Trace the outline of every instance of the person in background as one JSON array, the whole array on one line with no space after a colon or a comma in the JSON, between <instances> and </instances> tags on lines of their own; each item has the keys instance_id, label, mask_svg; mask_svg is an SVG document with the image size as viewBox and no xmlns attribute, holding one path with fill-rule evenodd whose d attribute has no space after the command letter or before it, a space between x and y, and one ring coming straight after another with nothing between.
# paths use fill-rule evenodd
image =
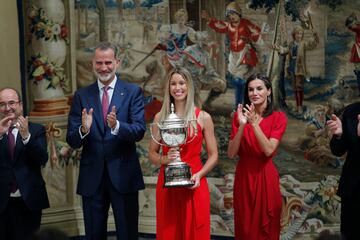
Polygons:
<instances>
[{"instance_id":1,"label":"person in background","mask_svg":"<svg viewBox=\"0 0 360 240\"><path fill-rule=\"evenodd\" d=\"M161 27L160 31L161 33L160 38L160 42L161 47L159 49L166 50L168 60L172 66L180 65L182 57L182 52L187 46L189 42L194 42L195 30L189 25L188 20L188 11L182 8L175 12L174 19L175 17L175 23L169 25L165 25Z\"/></svg>"},{"instance_id":2,"label":"person in background","mask_svg":"<svg viewBox=\"0 0 360 240\"><path fill-rule=\"evenodd\" d=\"M197 31L195 34L194 44L185 48L183 52L183 62L181 66L185 67L191 74L194 82L195 94L195 101L201 101L200 94L201 96L201 90L210 90L210 91L206 99L203 103L203 109L206 109L207 111L214 110L210 105L213 100L226 91L226 80L220 77L220 76L215 70L212 64L209 53L207 49L208 45L207 45L210 41L207 31Z\"/></svg>"},{"instance_id":3,"label":"person in background","mask_svg":"<svg viewBox=\"0 0 360 240\"><path fill-rule=\"evenodd\" d=\"M195 93L193 82L189 71L181 67L175 67L168 75L165 90L162 108L155 116L154 123L159 123L163 121L169 116L171 103L173 103L175 108L175 114L179 117L185 120L196 120L190 122L189 129L189 134L187 141L193 140L189 143L181 144L180 151L176 148L162 147L162 153L160 153L160 145L153 140L150 141L149 150L149 158L152 163L160 166L160 170L156 190L156 238L159 240L180 240L201 239L203 240L210 239L210 199L208 186L206 178L207 173L212 170L217 163L218 159L218 153L217 144L214 132L214 125L210 115L196 106L194 97ZM175 160L180 154L182 161L186 163L190 166L192 175L191 179L194 183L193 187L163 188L164 182L164 170L167 164ZM206 164L202 164L200 157L204 140L206 144L207 156ZM158 126L155 124L152 131L155 134L158 130Z\"/></svg>"},{"instance_id":4,"label":"person in background","mask_svg":"<svg viewBox=\"0 0 360 240\"><path fill-rule=\"evenodd\" d=\"M244 106L239 104L237 110L234 114L232 122L232 129L228 149L228 155L231 159L239 155L239 160L236 168L233 194L235 235L235 239L260 240L278 240L280 236L280 221L282 201L280 190L279 176L276 168L272 160L279 145L281 139L286 129L287 123L286 115L282 112L274 111L273 102L272 88L270 80L266 77L260 74L254 74L249 77L245 85Z\"/></svg>"},{"instance_id":5,"label":"person in background","mask_svg":"<svg viewBox=\"0 0 360 240\"><path fill-rule=\"evenodd\" d=\"M209 15L206 11L202 11L201 17L206 20L209 27L215 31L223 34L227 34L230 43L230 53L228 59L228 70L231 82L235 83L235 106L242 102L243 98L245 80L247 76L249 76L258 63L258 59L254 45L254 43L258 41L261 35L261 29L255 24L249 20L242 17L242 11L240 6L236 1L229 3L226 7L226 16L229 21L223 21L212 18Z\"/></svg>"},{"instance_id":6,"label":"person in background","mask_svg":"<svg viewBox=\"0 0 360 240\"><path fill-rule=\"evenodd\" d=\"M97 78L96 82L87 87L79 89L75 92L68 120L67 142L73 148L82 148L77 191L82 197L82 201L86 239L107 239L107 225L108 211L111 203L114 215L117 239L127 239L132 240L138 238L138 191L145 188L135 143L143 138L146 128L144 117L144 106L142 90L137 85L128 83L118 78L115 73L119 63L115 46L108 42L101 42L96 46L94 56L92 61L94 74Z\"/></svg>"},{"instance_id":7,"label":"person in background","mask_svg":"<svg viewBox=\"0 0 360 240\"><path fill-rule=\"evenodd\" d=\"M354 72L356 76L357 80L358 90L358 96L360 96L360 22L357 17L355 13L353 13L346 19L345 24L345 26L351 31L355 33L355 41L352 47L351 52L350 63L351 61L354 65Z\"/></svg>"},{"instance_id":8,"label":"person in background","mask_svg":"<svg viewBox=\"0 0 360 240\"><path fill-rule=\"evenodd\" d=\"M274 49L278 51L281 54L286 54L285 67L285 77L291 80L295 97L296 105L296 112L302 115L303 111L303 107L304 89L305 80L309 77L306 64L306 52L314 49L319 43L319 38L317 33L312 28L313 39L309 40L308 41L304 40L304 29L300 26L295 26L292 32L292 36L293 40L289 44L288 46L284 47L278 45L274 45Z\"/></svg>"},{"instance_id":9,"label":"person in background","mask_svg":"<svg viewBox=\"0 0 360 240\"><path fill-rule=\"evenodd\" d=\"M23 106L21 97L17 90L10 88L4 88L0 90L0 238L8 240L27 240L37 231L40 226L42 210L49 207L49 202L45 185L41 172L41 167L45 165L48 160L46 133L45 129L42 125L29 122L28 117L23 116Z\"/></svg>"},{"instance_id":10,"label":"person in background","mask_svg":"<svg viewBox=\"0 0 360 240\"><path fill-rule=\"evenodd\" d=\"M342 115L342 121L337 116L333 114L330 120L327 121L327 125L332 135L330 143L331 152L336 156L339 157L347 153L340 178L338 190L337 194L341 197L341 224L340 229L343 239L346 240L359 239L359 226L360 222L358 217L360 213L360 164L359 160L360 152L360 101L347 106Z\"/></svg>"}]
</instances>

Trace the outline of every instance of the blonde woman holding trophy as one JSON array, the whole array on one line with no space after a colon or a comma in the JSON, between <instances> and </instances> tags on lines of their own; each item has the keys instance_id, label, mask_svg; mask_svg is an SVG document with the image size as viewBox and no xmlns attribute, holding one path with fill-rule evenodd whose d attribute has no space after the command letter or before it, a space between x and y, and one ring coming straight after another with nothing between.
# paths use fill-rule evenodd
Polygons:
<instances>
[{"instance_id":1,"label":"blonde woman holding trophy","mask_svg":"<svg viewBox=\"0 0 360 240\"><path fill-rule=\"evenodd\" d=\"M157 228L156 235L158 240L167 239L179 240L202 239L210 239L210 195L205 175L214 168L218 160L218 152L213 123L211 116L206 112L195 106L193 81L190 74L185 68L176 67L168 74L162 108L156 115L151 128L153 138L150 142L149 151L149 158L152 163L160 166L160 170L156 190L156 208ZM203 144L203 139L206 144L207 156L209 156L203 165L200 156ZM184 140L178 140L183 136Z\"/></svg>"}]
</instances>

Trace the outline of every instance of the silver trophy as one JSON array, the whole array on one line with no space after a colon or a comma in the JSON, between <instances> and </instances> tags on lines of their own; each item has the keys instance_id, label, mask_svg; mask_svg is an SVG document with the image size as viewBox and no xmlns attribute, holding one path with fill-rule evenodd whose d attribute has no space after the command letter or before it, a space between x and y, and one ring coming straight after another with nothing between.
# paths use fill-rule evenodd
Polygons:
<instances>
[{"instance_id":1,"label":"silver trophy","mask_svg":"<svg viewBox=\"0 0 360 240\"><path fill-rule=\"evenodd\" d=\"M154 141L161 145L169 147L174 147L179 149L181 145L186 143L187 137L188 135L189 123L196 120L185 121L177 116L174 111L174 106L175 105L171 104L171 112L165 120L160 123L152 123L157 125L158 129L158 133L155 135L159 136L162 141L158 141L155 137L152 128L153 126L150 127L151 135ZM165 176L164 187L186 187L193 186L194 182L190 180L192 174L189 165L181 160L179 155L175 160L168 164L165 169ZM196 131L192 138L189 142L190 142L196 137Z\"/></svg>"}]
</instances>

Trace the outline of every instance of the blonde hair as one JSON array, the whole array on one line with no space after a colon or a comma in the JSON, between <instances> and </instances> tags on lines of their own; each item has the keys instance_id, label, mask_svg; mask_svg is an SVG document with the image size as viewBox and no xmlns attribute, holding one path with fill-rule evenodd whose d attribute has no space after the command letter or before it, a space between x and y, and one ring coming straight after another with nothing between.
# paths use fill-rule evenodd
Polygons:
<instances>
[{"instance_id":1,"label":"blonde hair","mask_svg":"<svg viewBox=\"0 0 360 240\"><path fill-rule=\"evenodd\" d=\"M188 14L187 10L186 10L182 8L176 11L174 16L175 22L177 22L179 17L184 16L185 16L186 19L188 19Z\"/></svg>"},{"instance_id":2,"label":"blonde hair","mask_svg":"<svg viewBox=\"0 0 360 240\"><path fill-rule=\"evenodd\" d=\"M187 94L185 108L184 116L181 116L181 118L187 121L196 119L195 108L195 91L193 81L191 75L187 69L182 67L176 66L171 70L167 76L167 82L166 80L165 90L164 94L162 107L159 113L159 122L163 121L167 118L170 113L170 106L174 101L173 97L170 94L170 84L173 74L177 74L181 75L183 79L187 81L187 90L188 88ZM196 129L197 124L195 120L190 122L194 129Z\"/></svg>"},{"instance_id":3,"label":"blonde hair","mask_svg":"<svg viewBox=\"0 0 360 240\"><path fill-rule=\"evenodd\" d=\"M304 30L300 25L299 27L298 25L294 27L291 34L293 38L294 39L295 39L295 35L296 33L300 33L301 31L302 35L302 39L304 36Z\"/></svg>"}]
</instances>

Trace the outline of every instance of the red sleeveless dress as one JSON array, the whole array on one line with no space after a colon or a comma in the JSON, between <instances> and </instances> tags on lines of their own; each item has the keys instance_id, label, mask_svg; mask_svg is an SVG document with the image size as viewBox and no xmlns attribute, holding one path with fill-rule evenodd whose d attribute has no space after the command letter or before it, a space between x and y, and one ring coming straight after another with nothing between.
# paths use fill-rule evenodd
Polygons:
<instances>
[{"instance_id":1,"label":"red sleeveless dress","mask_svg":"<svg viewBox=\"0 0 360 240\"><path fill-rule=\"evenodd\" d=\"M252 126L246 123L244 130L238 154L240 158L237 164L234 183L234 213L235 239L240 240L279 240L280 230L280 219L282 202L278 172L272 160L273 156L267 157L262 151L255 136ZM285 114L281 112L274 112L269 116L265 117L260 123L260 127L267 138L274 138L280 141L282 136L286 129L287 121ZM230 139L233 139L237 132L239 126L237 114L234 114Z\"/></svg>"},{"instance_id":2,"label":"red sleeveless dress","mask_svg":"<svg viewBox=\"0 0 360 240\"><path fill-rule=\"evenodd\" d=\"M210 240L210 196L207 181L205 177L201 179L199 187L195 189L183 188L163 188L164 180L164 164L160 169L156 190L156 240ZM197 122L197 135L191 143L182 145L180 153L181 159L189 165L193 174L199 171L202 167L200 156L203 138L201 126ZM169 149L168 147L162 147L163 155L166 155ZM200 109L196 108L196 118L200 114ZM187 140L190 140L189 135Z\"/></svg>"}]
</instances>

